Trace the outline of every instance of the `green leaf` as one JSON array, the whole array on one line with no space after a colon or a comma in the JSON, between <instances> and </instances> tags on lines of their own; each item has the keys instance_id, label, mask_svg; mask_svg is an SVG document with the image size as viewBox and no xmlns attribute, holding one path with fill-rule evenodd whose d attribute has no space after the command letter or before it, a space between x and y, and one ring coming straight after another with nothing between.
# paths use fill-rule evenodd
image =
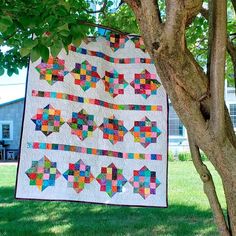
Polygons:
<instances>
[{"instance_id":1,"label":"green leaf","mask_svg":"<svg viewBox=\"0 0 236 236\"><path fill-rule=\"evenodd\" d=\"M25 39L22 44L23 48L28 48L30 50L35 47L38 43L38 40L36 39L32 40L34 39Z\"/></svg>"},{"instance_id":2,"label":"green leaf","mask_svg":"<svg viewBox=\"0 0 236 236\"><path fill-rule=\"evenodd\" d=\"M71 33L67 30L63 30L59 32L60 35L64 37L68 37L70 34Z\"/></svg>"},{"instance_id":3,"label":"green leaf","mask_svg":"<svg viewBox=\"0 0 236 236\"><path fill-rule=\"evenodd\" d=\"M2 45L4 41L4 39L2 38L0 38L0 45Z\"/></svg>"},{"instance_id":4,"label":"green leaf","mask_svg":"<svg viewBox=\"0 0 236 236\"><path fill-rule=\"evenodd\" d=\"M0 67L0 75L1 77L4 73L4 68L2 67Z\"/></svg>"},{"instance_id":5,"label":"green leaf","mask_svg":"<svg viewBox=\"0 0 236 236\"><path fill-rule=\"evenodd\" d=\"M12 18L11 17L7 15L8 16L1 16L0 20L5 22L6 24L11 25L13 24Z\"/></svg>"},{"instance_id":6,"label":"green leaf","mask_svg":"<svg viewBox=\"0 0 236 236\"><path fill-rule=\"evenodd\" d=\"M18 68L13 68L15 74L18 75L19 73L19 72Z\"/></svg>"},{"instance_id":7,"label":"green leaf","mask_svg":"<svg viewBox=\"0 0 236 236\"><path fill-rule=\"evenodd\" d=\"M55 24L56 22L57 24L57 19L54 15L50 15L46 20L47 20L49 25L51 26Z\"/></svg>"},{"instance_id":8,"label":"green leaf","mask_svg":"<svg viewBox=\"0 0 236 236\"><path fill-rule=\"evenodd\" d=\"M44 61L48 61L49 55L49 50L46 46L42 45L39 45L40 55Z\"/></svg>"},{"instance_id":9,"label":"green leaf","mask_svg":"<svg viewBox=\"0 0 236 236\"><path fill-rule=\"evenodd\" d=\"M0 31L3 32L7 31L8 28L12 26L13 22L10 16L1 16L0 19Z\"/></svg>"},{"instance_id":10,"label":"green leaf","mask_svg":"<svg viewBox=\"0 0 236 236\"><path fill-rule=\"evenodd\" d=\"M66 0L59 0L60 5L63 5L68 12L70 9L70 3L66 2L64 1Z\"/></svg>"},{"instance_id":11,"label":"green leaf","mask_svg":"<svg viewBox=\"0 0 236 236\"><path fill-rule=\"evenodd\" d=\"M40 51L38 46L37 46L32 49L30 57L31 57L31 61L33 62L37 61L40 57Z\"/></svg>"},{"instance_id":12,"label":"green leaf","mask_svg":"<svg viewBox=\"0 0 236 236\"><path fill-rule=\"evenodd\" d=\"M79 25L72 25L71 30L71 34L75 37L77 37L82 34L81 29Z\"/></svg>"},{"instance_id":13,"label":"green leaf","mask_svg":"<svg viewBox=\"0 0 236 236\"><path fill-rule=\"evenodd\" d=\"M60 31L65 30L69 31L68 24L64 24L64 25L58 27L57 30Z\"/></svg>"},{"instance_id":14,"label":"green leaf","mask_svg":"<svg viewBox=\"0 0 236 236\"><path fill-rule=\"evenodd\" d=\"M72 44L76 46L77 47L79 47L81 45L82 39L81 37L77 38L73 38L72 40Z\"/></svg>"},{"instance_id":15,"label":"green leaf","mask_svg":"<svg viewBox=\"0 0 236 236\"><path fill-rule=\"evenodd\" d=\"M15 34L16 32L16 27L13 23L11 26L7 28L7 30L3 33L7 35L6 36Z\"/></svg>"},{"instance_id":16,"label":"green leaf","mask_svg":"<svg viewBox=\"0 0 236 236\"><path fill-rule=\"evenodd\" d=\"M60 41L55 42L50 48L51 53L53 57L56 57L60 52L63 47L63 45L62 41L58 40Z\"/></svg>"},{"instance_id":17,"label":"green leaf","mask_svg":"<svg viewBox=\"0 0 236 236\"><path fill-rule=\"evenodd\" d=\"M30 54L31 49L27 48L21 48L19 52L20 52L21 57L24 57Z\"/></svg>"},{"instance_id":18,"label":"green leaf","mask_svg":"<svg viewBox=\"0 0 236 236\"><path fill-rule=\"evenodd\" d=\"M57 14L60 16L65 16L69 13L68 12L66 7L62 5L58 5L56 9Z\"/></svg>"},{"instance_id":19,"label":"green leaf","mask_svg":"<svg viewBox=\"0 0 236 236\"><path fill-rule=\"evenodd\" d=\"M38 26L38 24L43 20L38 16L31 16L27 15L25 16L20 18L19 20L20 22L27 31L29 27L30 28L32 29L36 27L34 26Z\"/></svg>"},{"instance_id":20,"label":"green leaf","mask_svg":"<svg viewBox=\"0 0 236 236\"><path fill-rule=\"evenodd\" d=\"M14 72L14 69L12 68L8 68L7 70L7 74L10 78L13 74Z\"/></svg>"},{"instance_id":21,"label":"green leaf","mask_svg":"<svg viewBox=\"0 0 236 236\"><path fill-rule=\"evenodd\" d=\"M7 31L8 28L9 27L0 21L0 32L4 32Z\"/></svg>"}]
</instances>

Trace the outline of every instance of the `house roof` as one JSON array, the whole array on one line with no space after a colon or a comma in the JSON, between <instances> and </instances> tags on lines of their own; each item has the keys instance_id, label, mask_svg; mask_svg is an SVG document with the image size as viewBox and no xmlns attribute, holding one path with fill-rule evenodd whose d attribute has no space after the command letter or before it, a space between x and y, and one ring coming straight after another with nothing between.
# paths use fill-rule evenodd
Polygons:
<instances>
[{"instance_id":1,"label":"house roof","mask_svg":"<svg viewBox=\"0 0 236 236\"><path fill-rule=\"evenodd\" d=\"M7 106L5 105L9 105L19 102L24 101L24 97L17 99L4 103L0 104L0 107Z\"/></svg>"}]
</instances>

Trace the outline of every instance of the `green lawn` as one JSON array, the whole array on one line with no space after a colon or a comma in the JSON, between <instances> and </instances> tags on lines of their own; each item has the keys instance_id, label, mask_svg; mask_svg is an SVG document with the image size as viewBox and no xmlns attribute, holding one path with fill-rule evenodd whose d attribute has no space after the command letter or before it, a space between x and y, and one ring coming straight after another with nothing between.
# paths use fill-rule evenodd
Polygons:
<instances>
[{"instance_id":1,"label":"green lawn","mask_svg":"<svg viewBox=\"0 0 236 236\"><path fill-rule=\"evenodd\" d=\"M54 202L26 201L18 201L14 200L14 186L15 182L16 166L0 166L0 236L11 235L78 235L91 235L95 236L100 235L124 235L128 236L135 235L178 235L182 236L191 235L218 235L217 230L214 224L211 211L206 197L203 192L202 188L202 184L195 170L191 161L187 162L171 162L169 165L169 208L165 209L153 208L140 208L109 206L76 203ZM220 181L214 170L213 173L221 201L223 198L223 192ZM213 170L212 165L209 169ZM223 201L224 209L225 205Z\"/></svg>"}]
</instances>

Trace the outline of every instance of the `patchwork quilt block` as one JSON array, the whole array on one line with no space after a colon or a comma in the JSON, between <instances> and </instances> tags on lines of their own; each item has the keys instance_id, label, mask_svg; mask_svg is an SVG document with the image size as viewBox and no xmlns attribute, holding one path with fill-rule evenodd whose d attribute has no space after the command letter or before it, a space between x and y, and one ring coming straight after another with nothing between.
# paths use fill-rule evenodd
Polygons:
<instances>
[{"instance_id":1,"label":"patchwork quilt block","mask_svg":"<svg viewBox=\"0 0 236 236\"><path fill-rule=\"evenodd\" d=\"M78 193L79 193L84 189L85 185L91 183L94 179L94 177L91 172L91 167L87 165L81 160L79 160L79 161L73 164L74 163L69 163L69 169L63 174L64 178L68 181L67 187L71 187L72 188Z\"/></svg>"},{"instance_id":2,"label":"patchwork quilt block","mask_svg":"<svg viewBox=\"0 0 236 236\"><path fill-rule=\"evenodd\" d=\"M97 67L91 65L88 61L85 61L80 64L81 63L76 63L74 68L71 73L74 77L75 79L74 83L80 85L83 90L85 91L91 88L96 88L96 84L100 79L100 77L98 73L97 72Z\"/></svg>"},{"instance_id":3,"label":"patchwork quilt block","mask_svg":"<svg viewBox=\"0 0 236 236\"><path fill-rule=\"evenodd\" d=\"M103 167L101 168L101 172L97 177L96 179L100 185L100 191L104 191L105 192L111 197L112 197L117 193L122 192L122 189L125 184L127 181L123 175L122 174L123 170L122 169L118 169L112 162L108 167Z\"/></svg>"},{"instance_id":4,"label":"patchwork quilt block","mask_svg":"<svg viewBox=\"0 0 236 236\"><path fill-rule=\"evenodd\" d=\"M112 144L116 144L118 142L123 142L124 138L124 136L127 132L127 130L124 126L124 121L116 119L116 118L114 115L109 118L104 118L104 121L100 128L103 133L103 137L104 139L108 139Z\"/></svg>"},{"instance_id":5,"label":"patchwork quilt block","mask_svg":"<svg viewBox=\"0 0 236 236\"><path fill-rule=\"evenodd\" d=\"M152 60L146 51L143 41L139 36L119 35L110 33L106 36L86 40L78 47L70 45L67 52L63 49L56 58L50 56L47 62L40 60L30 64L29 68L20 155L17 177L16 199L25 199L57 200L132 206L167 207L167 96L158 76Z\"/></svg>"},{"instance_id":6,"label":"patchwork quilt block","mask_svg":"<svg viewBox=\"0 0 236 236\"><path fill-rule=\"evenodd\" d=\"M64 124L64 121L62 117L61 116L61 111L54 108L53 107L53 106L49 104L42 109L37 109L37 114L34 116L33 116L31 120L35 123L35 130L38 131L42 131L43 134L47 136L54 132L59 132L60 126Z\"/></svg>"},{"instance_id":7,"label":"patchwork quilt block","mask_svg":"<svg viewBox=\"0 0 236 236\"><path fill-rule=\"evenodd\" d=\"M69 73L65 68L64 63L65 65L65 61L56 57L57 58L49 57L49 59L46 64L43 60L37 67L36 65L36 69L40 74L40 78L41 80L45 80L51 85L52 85L58 81L63 82L64 80L64 76Z\"/></svg>"},{"instance_id":8,"label":"patchwork quilt block","mask_svg":"<svg viewBox=\"0 0 236 236\"><path fill-rule=\"evenodd\" d=\"M105 75L103 79L105 88L106 93L107 91L114 99L117 95L121 94L124 94L124 90L127 86L128 84L124 79L124 74L120 74L115 70L113 70L109 72L107 71L105 71Z\"/></svg>"},{"instance_id":9,"label":"patchwork quilt block","mask_svg":"<svg viewBox=\"0 0 236 236\"><path fill-rule=\"evenodd\" d=\"M75 112L72 113L72 118L68 120L68 124L71 128L71 134L77 135L82 141L88 137L91 137L93 132L97 127L95 122L94 121L94 115L87 114L87 113L83 108L81 111L77 113Z\"/></svg>"},{"instance_id":10,"label":"patchwork quilt block","mask_svg":"<svg viewBox=\"0 0 236 236\"><path fill-rule=\"evenodd\" d=\"M55 182L57 178L59 178L61 174L56 167L57 167L57 163L56 162L52 162L45 156L38 161L32 161L32 164L30 168L25 172L29 179L30 179L29 183L31 186L35 186L41 191L42 191L48 187L51 186L55 186Z\"/></svg>"}]
</instances>

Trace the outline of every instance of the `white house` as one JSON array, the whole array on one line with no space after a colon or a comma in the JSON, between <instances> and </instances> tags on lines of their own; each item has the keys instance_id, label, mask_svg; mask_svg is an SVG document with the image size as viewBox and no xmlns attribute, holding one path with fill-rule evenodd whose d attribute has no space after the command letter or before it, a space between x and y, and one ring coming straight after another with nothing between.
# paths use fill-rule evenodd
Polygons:
<instances>
[{"instance_id":1,"label":"white house","mask_svg":"<svg viewBox=\"0 0 236 236\"><path fill-rule=\"evenodd\" d=\"M189 153L189 148L188 144L187 133L185 128L175 112L170 102L169 107L169 150L176 156L179 152L183 152L188 151ZM236 92L234 87L228 87L226 82L225 91L225 98L226 104L229 110L235 131L236 131Z\"/></svg>"},{"instance_id":2,"label":"white house","mask_svg":"<svg viewBox=\"0 0 236 236\"><path fill-rule=\"evenodd\" d=\"M19 154L19 148L21 131L22 123L23 112L24 102L24 98L20 98L9 102L0 104L0 160L6 160L17 159L17 158Z\"/></svg>"}]
</instances>

